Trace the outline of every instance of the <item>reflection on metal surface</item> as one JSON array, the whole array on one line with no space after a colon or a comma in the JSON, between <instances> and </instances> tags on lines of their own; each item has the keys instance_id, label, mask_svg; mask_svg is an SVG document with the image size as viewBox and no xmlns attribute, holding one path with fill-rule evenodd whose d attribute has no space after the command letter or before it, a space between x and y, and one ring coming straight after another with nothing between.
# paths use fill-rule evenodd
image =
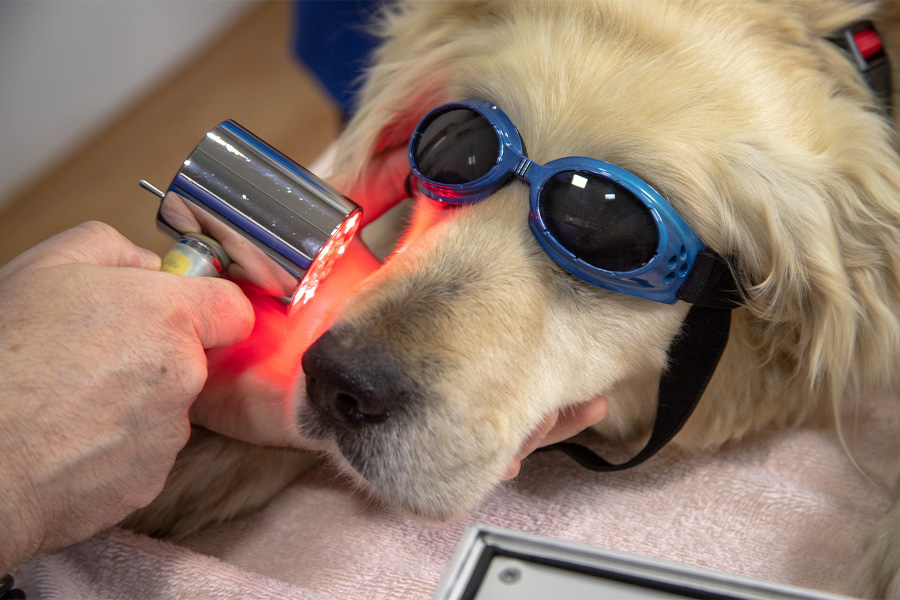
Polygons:
<instances>
[{"instance_id":1,"label":"reflection on metal surface","mask_svg":"<svg viewBox=\"0 0 900 600\"><path fill-rule=\"evenodd\" d=\"M312 173L286 157L233 121L225 121L208 133L185 161L165 193L144 182L140 185L163 198L157 217L158 228L178 241L187 234L198 234L210 237L221 245L231 262L226 271L229 277L242 281L268 294L295 299L312 292L355 231L359 207ZM303 277L311 270L309 282Z\"/></svg>"}]
</instances>

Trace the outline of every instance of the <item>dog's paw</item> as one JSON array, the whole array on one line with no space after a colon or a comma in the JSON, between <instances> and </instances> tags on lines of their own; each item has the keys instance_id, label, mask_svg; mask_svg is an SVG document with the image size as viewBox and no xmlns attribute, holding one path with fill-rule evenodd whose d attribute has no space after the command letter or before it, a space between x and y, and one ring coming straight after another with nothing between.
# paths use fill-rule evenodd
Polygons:
<instances>
[{"instance_id":1,"label":"dog's paw","mask_svg":"<svg viewBox=\"0 0 900 600\"><path fill-rule=\"evenodd\" d=\"M900 598L900 500L898 500L888 515L879 522L867 537L864 557L856 575L856 595L868 598Z\"/></svg>"},{"instance_id":2,"label":"dog's paw","mask_svg":"<svg viewBox=\"0 0 900 600\"><path fill-rule=\"evenodd\" d=\"M261 508L279 492L316 463L316 456L310 453L291 450L255 446L197 428L192 433L191 439L178 456L162 492L151 504L128 517L121 525L129 529L154 536L176 539L183 538L208 526L230 520Z\"/></svg>"}]
</instances>

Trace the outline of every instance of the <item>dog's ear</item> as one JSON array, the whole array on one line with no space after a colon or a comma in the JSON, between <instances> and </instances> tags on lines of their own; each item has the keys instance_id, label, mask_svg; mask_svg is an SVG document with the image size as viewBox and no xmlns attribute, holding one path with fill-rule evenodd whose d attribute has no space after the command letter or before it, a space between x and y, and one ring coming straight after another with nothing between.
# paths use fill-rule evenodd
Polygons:
<instances>
[{"instance_id":1,"label":"dog's ear","mask_svg":"<svg viewBox=\"0 0 900 600\"><path fill-rule=\"evenodd\" d=\"M341 163L336 166L355 181L365 177L364 170L380 155L406 148L415 125L430 109L454 96L450 79L450 67L464 61L472 52L470 40L459 40L460 20L464 19L472 26L496 7L491 3L478 0L445 0L440 2L408 0L387 5L373 26L373 32L381 41L372 58L372 63L357 99L358 110L342 135L339 148Z\"/></svg>"},{"instance_id":2,"label":"dog's ear","mask_svg":"<svg viewBox=\"0 0 900 600\"><path fill-rule=\"evenodd\" d=\"M826 39L838 29L870 15L873 4L812 0L795 2L793 10L808 12L809 19L783 24L794 29L785 38L811 50L807 85L795 88L789 113L773 107L771 122L806 123L810 126L792 129L790 137L777 130L747 129L707 155L698 144L697 154L707 156L679 169L691 169L686 179L694 187L673 188L670 197L694 199L676 207L682 211L709 247L723 256L734 257L746 295L746 311L732 331L746 348L752 348L760 362L779 365L780 376L818 395L840 397L848 388L864 381L872 385L900 383L895 363L900 342L900 170L894 126L844 51ZM801 38L799 32L807 23L811 26ZM662 186L678 177L662 178Z\"/></svg>"},{"instance_id":3,"label":"dog's ear","mask_svg":"<svg viewBox=\"0 0 900 600\"><path fill-rule=\"evenodd\" d=\"M746 306L753 318L746 321L743 342L759 350L760 360L777 362L802 386L838 401L847 389L861 383L890 385L898 380L895 363L900 340L900 166L890 125L871 111L844 99L821 128L830 130L828 144L817 156L789 144L775 145L750 140L724 160L718 185L728 201L721 213L698 216L710 247L737 258L747 296Z\"/></svg>"}]
</instances>

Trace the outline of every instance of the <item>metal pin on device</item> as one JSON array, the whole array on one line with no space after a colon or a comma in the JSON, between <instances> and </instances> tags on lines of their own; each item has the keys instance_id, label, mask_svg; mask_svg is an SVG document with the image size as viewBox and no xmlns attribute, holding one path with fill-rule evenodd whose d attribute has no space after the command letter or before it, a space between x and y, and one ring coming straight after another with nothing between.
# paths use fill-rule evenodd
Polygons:
<instances>
[{"instance_id":1,"label":"metal pin on device","mask_svg":"<svg viewBox=\"0 0 900 600\"><path fill-rule=\"evenodd\" d=\"M178 242L163 259L163 271L196 276L214 276L225 274L267 294L290 299L290 307L307 302L355 234L361 214L359 207L312 173L289 159L233 121L225 121L209 132L184 162L165 193L143 179L139 185L161 199L156 226Z\"/></svg>"},{"instance_id":2,"label":"metal pin on device","mask_svg":"<svg viewBox=\"0 0 900 600\"><path fill-rule=\"evenodd\" d=\"M167 272L191 276L214 277L221 275L230 265L230 260L221 245L211 238L198 233L185 233L176 244L163 258L161 270ZM145 180L140 180L140 186L159 197L162 202L166 194Z\"/></svg>"},{"instance_id":3,"label":"metal pin on device","mask_svg":"<svg viewBox=\"0 0 900 600\"><path fill-rule=\"evenodd\" d=\"M140 180L139 184L141 187L157 196L162 200L165 196L165 193L154 186L145 180Z\"/></svg>"}]
</instances>

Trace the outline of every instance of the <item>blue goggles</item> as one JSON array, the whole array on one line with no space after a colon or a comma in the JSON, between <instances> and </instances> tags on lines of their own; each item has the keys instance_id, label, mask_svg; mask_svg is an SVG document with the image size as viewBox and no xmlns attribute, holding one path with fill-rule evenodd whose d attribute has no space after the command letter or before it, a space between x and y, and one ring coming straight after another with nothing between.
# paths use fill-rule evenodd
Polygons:
<instances>
[{"instance_id":1,"label":"blue goggles","mask_svg":"<svg viewBox=\"0 0 900 600\"><path fill-rule=\"evenodd\" d=\"M660 193L637 176L615 165L589 157L564 157L542 165L527 159L523 142L514 124L496 105L480 99L444 104L432 110L419 122L410 140L409 155L412 179L425 196L444 203L463 204L482 200L516 176L530 185L530 227L539 244L556 263L574 275L595 286L623 294L670 304L679 300L677 293L694 267L698 254L706 250L703 242Z\"/></svg>"}]
</instances>

